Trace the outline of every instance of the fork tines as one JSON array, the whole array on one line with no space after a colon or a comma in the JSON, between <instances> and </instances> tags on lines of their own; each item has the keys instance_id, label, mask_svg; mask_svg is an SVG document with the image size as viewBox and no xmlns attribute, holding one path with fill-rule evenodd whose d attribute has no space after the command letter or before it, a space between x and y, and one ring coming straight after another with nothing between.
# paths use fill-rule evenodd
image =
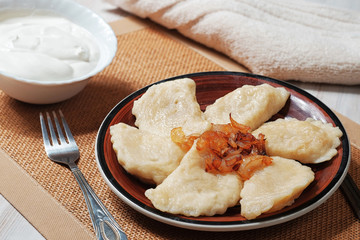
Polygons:
<instances>
[{"instance_id":1,"label":"fork tines","mask_svg":"<svg viewBox=\"0 0 360 240\"><path fill-rule=\"evenodd\" d=\"M72 144L76 144L68 125L63 114L61 110L59 110L59 113L61 120L63 128L64 129L62 129L59 121L55 111L52 111L53 117L57 132L56 136L55 130L53 126L50 114L47 111L46 114L47 123L51 139L49 139L48 130L47 132L46 122L42 113L40 113L40 120L42 132L43 137L45 146L53 146L57 145L70 143ZM66 139L63 133L63 130L65 131Z\"/></svg>"}]
</instances>

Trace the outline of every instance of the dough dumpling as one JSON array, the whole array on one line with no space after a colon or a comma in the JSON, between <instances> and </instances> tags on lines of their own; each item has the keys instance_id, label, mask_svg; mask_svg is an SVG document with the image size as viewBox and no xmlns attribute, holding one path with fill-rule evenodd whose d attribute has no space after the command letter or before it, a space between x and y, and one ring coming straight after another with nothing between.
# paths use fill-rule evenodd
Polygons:
<instances>
[{"instance_id":1,"label":"dough dumpling","mask_svg":"<svg viewBox=\"0 0 360 240\"><path fill-rule=\"evenodd\" d=\"M298 198L303 191L314 179L314 174L311 168L307 167L296 161L279 157L272 157L273 159L272 164L260 170L256 171L250 179L244 182L244 186L241 192L241 198L240 202L241 208L241 215L248 219L253 219L262 214L262 213L273 212L281 209L292 204L296 198Z\"/></svg>"},{"instance_id":2,"label":"dough dumpling","mask_svg":"<svg viewBox=\"0 0 360 240\"><path fill-rule=\"evenodd\" d=\"M205 115L206 119L210 122L218 124L225 124L230 122L229 117L230 112L232 118L239 123L251 127L251 129L255 129L266 121L283 108L290 95L290 93L283 88L277 88L273 87L268 84L263 84L257 86L245 85L237 89L218 99L211 105L206 108Z\"/></svg>"},{"instance_id":3,"label":"dough dumpling","mask_svg":"<svg viewBox=\"0 0 360 240\"><path fill-rule=\"evenodd\" d=\"M292 118L290 119L279 119L275 121L266 123L251 133L256 137L260 133L265 134L266 144L266 150L268 155L273 156L279 156L292 159L297 160L303 163L320 163L329 160L338 153L336 148L340 145L340 138L342 134L341 130L337 127L333 127L331 123L325 123L308 118L306 121L302 121Z\"/></svg>"},{"instance_id":4,"label":"dough dumpling","mask_svg":"<svg viewBox=\"0 0 360 240\"><path fill-rule=\"evenodd\" d=\"M156 135L150 133L122 123L119 123L110 127L111 140L113 144L113 148L116 153L119 163L123 166L126 171L142 180L143 182L153 184L159 184L179 165L182 158L185 154L176 144L172 142L170 138Z\"/></svg>"},{"instance_id":5,"label":"dough dumpling","mask_svg":"<svg viewBox=\"0 0 360 240\"><path fill-rule=\"evenodd\" d=\"M192 147L182 160L178 168L174 171L159 185L154 189L148 189L145 193L146 197L150 199L154 207L162 211L174 214L179 214L196 217L201 215L212 216L216 214L224 214L228 207L232 207L238 203L240 199L240 193L242 186L242 182L236 174L216 175L205 171L205 161L199 156L195 142Z\"/></svg>"},{"instance_id":6,"label":"dough dumpling","mask_svg":"<svg viewBox=\"0 0 360 240\"><path fill-rule=\"evenodd\" d=\"M196 83L191 79L185 78L154 85L148 89L144 95L141 98L134 102L132 112L136 117L135 125L139 127L139 129L152 132L152 133L164 136L169 136L172 129L177 127L181 127L186 135L197 133L202 133L210 127L210 123L206 121L201 110L196 98Z\"/></svg>"}]
</instances>

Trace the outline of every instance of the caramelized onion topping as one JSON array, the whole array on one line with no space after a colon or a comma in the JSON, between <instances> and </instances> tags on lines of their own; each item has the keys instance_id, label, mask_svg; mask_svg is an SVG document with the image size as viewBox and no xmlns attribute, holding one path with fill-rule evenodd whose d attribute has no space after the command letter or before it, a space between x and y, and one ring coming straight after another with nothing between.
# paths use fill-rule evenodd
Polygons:
<instances>
[{"instance_id":1,"label":"caramelized onion topping","mask_svg":"<svg viewBox=\"0 0 360 240\"><path fill-rule=\"evenodd\" d=\"M186 136L181 127L178 127L171 130L171 140L179 146L182 150L186 152L189 151L194 142L199 136L194 135Z\"/></svg>"},{"instance_id":2,"label":"caramelized onion topping","mask_svg":"<svg viewBox=\"0 0 360 240\"><path fill-rule=\"evenodd\" d=\"M196 147L200 155L205 160L205 168L207 172L215 174L223 174L235 172L244 180L250 179L254 172L271 164L272 160L269 156L266 156L265 141L265 137L263 134L259 134L258 138L254 137L250 132L250 127L238 123L230 116L230 124L212 124L211 129L198 136L191 135L186 137L181 128L176 128L171 131L171 139L185 151L188 151L191 147L194 141L198 138Z\"/></svg>"}]
</instances>

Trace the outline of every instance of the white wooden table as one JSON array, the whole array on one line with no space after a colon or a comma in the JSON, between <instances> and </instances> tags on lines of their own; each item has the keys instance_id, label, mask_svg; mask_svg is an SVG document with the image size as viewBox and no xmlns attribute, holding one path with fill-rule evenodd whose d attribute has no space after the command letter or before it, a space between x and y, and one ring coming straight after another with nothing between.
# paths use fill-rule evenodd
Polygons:
<instances>
[{"instance_id":1,"label":"white wooden table","mask_svg":"<svg viewBox=\"0 0 360 240\"><path fill-rule=\"evenodd\" d=\"M319 99L332 109L346 116L352 120L360 124L360 85L352 86L330 85L309 83L291 82L295 85L307 91ZM0 240L40 240L45 238L15 209L0 193ZM113 6L100 0L91 1L87 0L75 0L83 5L88 7L101 16L108 22L115 21L127 16L128 14L117 9ZM307 0L310 1L323 3L338 7L347 8L360 11L360 0ZM287 0L291 2L295 0Z\"/></svg>"}]
</instances>

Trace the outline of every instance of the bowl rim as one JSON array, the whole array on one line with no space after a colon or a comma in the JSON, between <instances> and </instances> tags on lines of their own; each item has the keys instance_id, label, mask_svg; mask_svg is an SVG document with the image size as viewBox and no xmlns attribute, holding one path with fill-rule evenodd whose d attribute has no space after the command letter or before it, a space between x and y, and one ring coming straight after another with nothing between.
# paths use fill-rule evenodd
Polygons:
<instances>
[{"instance_id":1,"label":"bowl rim","mask_svg":"<svg viewBox=\"0 0 360 240\"><path fill-rule=\"evenodd\" d=\"M113 30L109 24L99 15L90 9L86 7L75 1L69 0L38 0L32 1L20 0L16 1L12 0L8 0L6 1L0 2L0 12L6 10L27 10L25 9L34 10L34 9L27 8L30 6L23 6L19 3L24 2L33 7L37 7L38 4L45 3L50 7L46 8L42 7L35 10L43 10L52 12L57 15L67 19L88 31L92 35L93 35L89 30L79 24L75 23L66 16L61 12L55 10L59 8L59 4L67 5L73 9L76 9L84 13L88 16L97 20L97 23L102 27L103 31L107 33L107 40L111 45L107 48L112 51L108 51L108 56L101 65L96 65L94 69L98 69L95 71L91 71L81 76L74 78L62 80L57 80L53 81L49 80L40 80L28 79L5 72L0 70L0 74L8 78L19 82L24 83L35 85L46 86L51 86L68 85L77 82L83 81L88 79L95 75L103 70L111 63L115 56L117 51L117 39L115 34ZM98 43L98 40L95 41Z\"/></svg>"},{"instance_id":2,"label":"bowl rim","mask_svg":"<svg viewBox=\"0 0 360 240\"><path fill-rule=\"evenodd\" d=\"M167 224L188 229L207 231L237 231L261 228L275 225L289 221L301 216L311 211L319 206L327 200L339 187L347 174L350 163L351 154L351 150L347 133L341 122L331 109L314 96L298 87L290 83L259 75L250 73L223 71L213 71L211 72L200 72L181 75L161 80L148 85L130 94L119 102L112 108L104 119L99 128L95 143L95 155L98 168L103 178L112 191L123 201L137 211L151 218ZM145 92L152 85L187 77L191 78L205 75L235 75L256 78L276 83L288 88L292 89L311 100L326 112L343 133L341 141L343 150L343 154L339 168L331 182L328 185L320 194L303 204L287 211L279 216L277 214L263 218L243 221L217 222L208 222L183 219L174 214L159 212L160 210L151 209L136 199L118 184L114 178L108 177L112 175L108 167L100 158L105 159L103 149L103 145L106 131L110 126L111 122L118 112L121 109L139 95ZM119 187L124 191L119 191Z\"/></svg>"}]
</instances>

